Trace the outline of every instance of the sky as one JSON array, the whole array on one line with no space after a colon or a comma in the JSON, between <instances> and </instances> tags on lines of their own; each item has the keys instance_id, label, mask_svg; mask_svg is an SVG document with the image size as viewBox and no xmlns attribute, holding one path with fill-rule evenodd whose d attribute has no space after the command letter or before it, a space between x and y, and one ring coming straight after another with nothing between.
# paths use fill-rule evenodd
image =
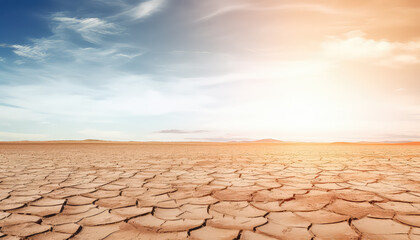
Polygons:
<instances>
[{"instance_id":1,"label":"sky","mask_svg":"<svg viewBox=\"0 0 420 240\"><path fill-rule=\"evenodd\" d=\"M1 0L0 5L0 141L17 140L75 140L90 139L144 141L236 141L271 138L287 141L420 141L420 0L387 1L379 0L338 1L334 0L215 0L209 1L187 0L36 0Z\"/></svg>"}]
</instances>

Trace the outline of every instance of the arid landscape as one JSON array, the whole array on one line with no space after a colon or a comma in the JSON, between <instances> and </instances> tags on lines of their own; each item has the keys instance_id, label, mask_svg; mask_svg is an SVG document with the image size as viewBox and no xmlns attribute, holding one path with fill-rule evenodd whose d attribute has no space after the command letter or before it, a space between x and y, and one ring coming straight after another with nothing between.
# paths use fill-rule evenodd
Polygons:
<instances>
[{"instance_id":1,"label":"arid landscape","mask_svg":"<svg viewBox=\"0 0 420 240\"><path fill-rule=\"evenodd\" d=\"M210 0L70 0L0 0L0 240L184 240L420 240L420 0Z\"/></svg>"},{"instance_id":2,"label":"arid landscape","mask_svg":"<svg viewBox=\"0 0 420 240\"><path fill-rule=\"evenodd\" d=\"M162 143L104 142L87 141L83 142L0 142L0 239L220 239L393 239L420 239L420 145L372 144L320 144L254 143Z\"/></svg>"}]
</instances>

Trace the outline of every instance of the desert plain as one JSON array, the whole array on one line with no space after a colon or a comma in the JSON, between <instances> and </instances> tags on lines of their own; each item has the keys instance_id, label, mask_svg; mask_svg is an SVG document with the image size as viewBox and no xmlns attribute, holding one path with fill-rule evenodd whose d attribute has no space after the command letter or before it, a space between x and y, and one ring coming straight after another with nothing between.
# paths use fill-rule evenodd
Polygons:
<instances>
[{"instance_id":1,"label":"desert plain","mask_svg":"<svg viewBox=\"0 0 420 240\"><path fill-rule=\"evenodd\" d=\"M289 239L420 239L420 146L399 144L290 144L246 143L166 143L104 142L87 141L83 142L0 142L0 239L174 239L233 239L252 240Z\"/></svg>"}]
</instances>

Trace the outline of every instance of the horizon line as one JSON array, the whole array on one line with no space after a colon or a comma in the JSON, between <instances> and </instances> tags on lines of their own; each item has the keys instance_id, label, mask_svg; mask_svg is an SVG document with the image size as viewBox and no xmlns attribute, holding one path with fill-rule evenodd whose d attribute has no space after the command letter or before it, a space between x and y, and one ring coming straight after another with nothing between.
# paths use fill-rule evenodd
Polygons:
<instances>
[{"instance_id":1,"label":"horizon line","mask_svg":"<svg viewBox=\"0 0 420 240\"><path fill-rule=\"evenodd\" d=\"M152 140L148 141L126 140L113 140L91 139L75 140L69 139L64 140L22 140L4 141L0 141L0 144L5 143L70 143L68 142L75 143L221 143L219 144L228 143L238 143L271 144L349 144L372 145L420 145L420 141L330 141L326 142L308 141L285 141L273 139L248 140L242 141L166 141Z\"/></svg>"}]
</instances>

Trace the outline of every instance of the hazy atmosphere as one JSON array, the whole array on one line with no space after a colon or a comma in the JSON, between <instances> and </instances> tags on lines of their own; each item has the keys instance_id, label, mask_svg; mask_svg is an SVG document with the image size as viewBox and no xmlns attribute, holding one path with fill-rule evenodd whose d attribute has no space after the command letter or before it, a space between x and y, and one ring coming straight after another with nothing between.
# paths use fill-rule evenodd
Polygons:
<instances>
[{"instance_id":1,"label":"hazy atmosphere","mask_svg":"<svg viewBox=\"0 0 420 240\"><path fill-rule=\"evenodd\" d=\"M86 139L156 141L223 141L273 138L289 141L420 141L420 1L327 1L251 1L247 0L229 1L160 0L138 1L127 0L61 1L42 0L36 1L2 0L0 11L0 140L41 140Z\"/></svg>"}]
</instances>

